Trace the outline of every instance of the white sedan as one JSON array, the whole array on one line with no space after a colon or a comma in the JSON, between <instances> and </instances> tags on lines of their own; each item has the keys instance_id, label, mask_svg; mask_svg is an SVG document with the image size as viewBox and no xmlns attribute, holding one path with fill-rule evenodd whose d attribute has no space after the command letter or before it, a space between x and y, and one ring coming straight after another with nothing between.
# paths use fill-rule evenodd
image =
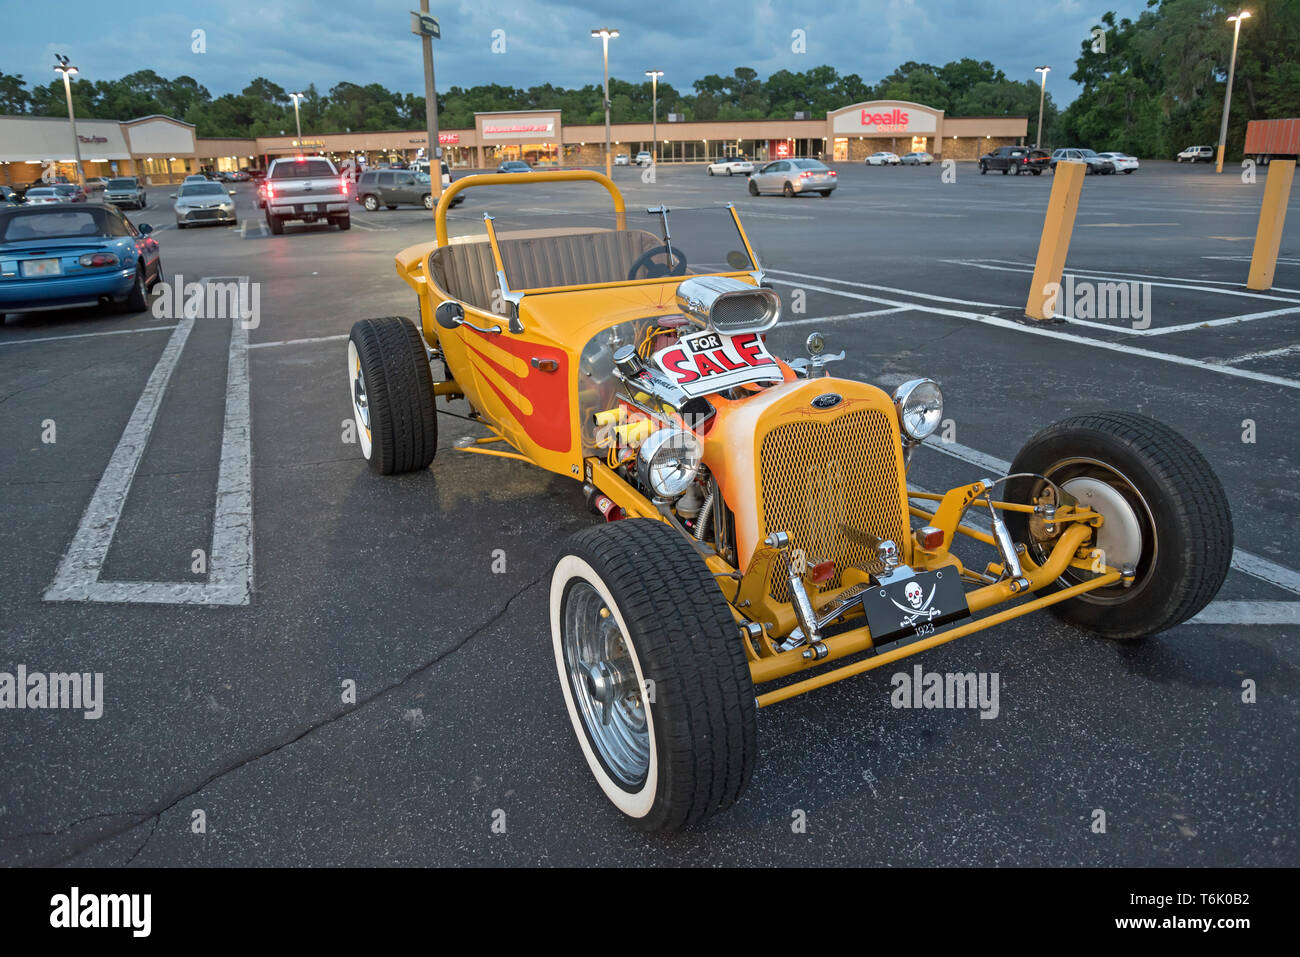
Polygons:
<instances>
[{"instance_id":1,"label":"white sedan","mask_svg":"<svg viewBox=\"0 0 1300 957\"><path fill-rule=\"evenodd\" d=\"M726 175L730 176L738 174L749 175L754 171L754 165L750 160L742 159L729 159L709 164L707 168L708 175Z\"/></svg>"},{"instance_id":2,"label":"white sedan","mask_svg":"<svg viewBox=\"0 0 1300 957\"><path fill-rule=\"evenodd\" d=\"M879 166L890 165L900 165L901 161L900 157L896 153L885 151L874 153L865 159L865 165Z\"/></svg>"},{"instance_id":3,"label":"white sedan","mask_svg":"<svg viewBox=\"0 0 1300 957\"><path fill-rule=\"evenodd\" d=\"M1102 157L1109 160L1113 163L1115 172L1120 173L1130 174L1139 168L1139 162L1137 158L1120 152L1106 152L1098 154Z\"/></svg>"}]
</instances>

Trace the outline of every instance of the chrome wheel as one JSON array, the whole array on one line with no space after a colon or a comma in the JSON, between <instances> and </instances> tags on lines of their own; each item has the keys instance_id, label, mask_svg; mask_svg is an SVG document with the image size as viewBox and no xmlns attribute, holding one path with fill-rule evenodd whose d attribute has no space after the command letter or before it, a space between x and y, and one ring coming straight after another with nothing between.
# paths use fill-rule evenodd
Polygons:
<instances>
[{"instance_id":1,"label":"chrome wheel","mask_svg":"<svg viewBox=\"0 0 1300 957\"><path fill-rule=\"evenodd\" d=\"M357 429L358 440L364 457L369 460L372 453L372 439L369 404L364 374L355 344L349 340L348 349L348 357L352 402Z\"/></svg>"},{"instance_id":2,"label":"chrome wheel","mask_svg":"<svg viewBox=\"0 0 1300 957\"><path fill-rule=\"evenodd\" d=\"M600 761L616 784L626 791L637 791L645 782L649 771L651 748L647 709L643 700L637 668L616 617L595 588L588 581L573 581L564 602L561 624L561 650L572 695L586 733Z\"/></svg>"},{"instance_id":3,"label":"chrome wheel","mask_svg":"<svg viewBox=\"0 0 1300 957\"><path fill-rule=\"evenodd\" d=\"M1070 458L1053 463L1043 474L1077 499L1081 507L1092 509L1103 516L1104 522L1096 537L1094 552L1100 551L1095 564L1117 568L1132 567L1136 574L1133 585L1127 589L1118 585L1089 592L1079 596L1079 600L1091 604L1109 605L1133 600L1147 583L1158 554L1159 543L1151 507L1129 478L1112 466L1093 458ZM1062 583L1070 585L1096 578L1101 572L1070 567L1062 576ZM1050 550L1035 544L1032 548L1034 560L1041 565ZM1044 485L1041 481L1035 483L1033 495L1041 495Z\"/></svg>"}]
</instances>

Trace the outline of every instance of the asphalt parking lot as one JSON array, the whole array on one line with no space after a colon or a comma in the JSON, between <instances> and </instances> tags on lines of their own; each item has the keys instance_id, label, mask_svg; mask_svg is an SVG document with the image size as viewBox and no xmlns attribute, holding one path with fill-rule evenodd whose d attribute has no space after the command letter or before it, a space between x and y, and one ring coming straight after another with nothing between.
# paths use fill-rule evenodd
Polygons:
<instances>
[{"instance_id":1,"label":"asphalt parking lot","mask_svg":"<svg viewBox=\"0 0 1300 957\"><path fill-rule=\"evenodd\" d=\"M1136 646L1105 643L1040 614L931 650L906 665L1000 675L1000 712L894 709L883 670L760 711L758 773L737 808L688 833L646 838L627 827L587 774L560 698L545 618L550 567L566 535L591 523L577 484L512 461L459 453L454 441L481 428L451 414L440 416L440 453L427 473L379 480L348 440L345 335L358 317L414 314L414 297L394 273L393 254L434 232L425 210L352 211L353 229L293 226L274 238L262 225L249 183L237 185L241 225L176 231L163 187L132 220L156 225L166 275L193 281L246 277L258 291L257 323L78 311L10 316L0 330L0 670L103 672L103 717L56 711L0 712L0 863L125 865L780 864L1295 866L1300 627L1300 493L1295 488L1300 401L1300 212L1293 197L1273 291L1244 289L1263 182L1170 163L1146 163L1135 176L1087 177L1066 270L1081 281L1139 282L1151 309L1142 322L1094 316L1046 326L1020 323L1052 177L980 176L976 167L867 168L843 165L833 197L749 197L743 178L707 178L702 167L662 167L649 185L635 167L614 171L631 207L736 204L777 290L804 303L769 336L774 351L793 357L814 327L848 357L831 371L887 388L923 374L942 383L954 440L918 452L910 480L939 490L998 472L1038 428L1082 410L1131 409L1163 420L1196 442L1224 482L1234 513L1237 553L1224 590L1197 620ZM451 216L456 231L473 229L484 211L518 216L519 190L476 190ZM574 199L563 185L529 190L527 216L551 224ZM806 833L791 832L794 811L806 812Z\"/></svg>"}]
</instances>

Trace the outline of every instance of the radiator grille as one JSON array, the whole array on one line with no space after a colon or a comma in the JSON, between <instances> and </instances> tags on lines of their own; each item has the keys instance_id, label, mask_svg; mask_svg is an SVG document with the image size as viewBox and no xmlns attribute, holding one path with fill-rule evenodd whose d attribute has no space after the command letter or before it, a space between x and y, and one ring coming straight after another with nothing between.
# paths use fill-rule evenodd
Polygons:
<instances>
[{"instance_id":1,"label":"radiator grille","mask_svg":"<svg viewBox=\"0 0 1300 957\"><path fill-rule=\"evenodd\" d=\"M899 498L895 453L897 438L885 413L871 409L848 413L828 422L817 420L780 425L764 437L759 454L764 507L763 532L786 531L791 535L792 548L803 549L809 559L833 559L836 565L835 577L822 587L839 587L843 568L876 562L875 540L890 539L901 545L908 525ZM789 602L788 583L775 574L769 592L774 600Z\"/></svg>"}]
</instances>

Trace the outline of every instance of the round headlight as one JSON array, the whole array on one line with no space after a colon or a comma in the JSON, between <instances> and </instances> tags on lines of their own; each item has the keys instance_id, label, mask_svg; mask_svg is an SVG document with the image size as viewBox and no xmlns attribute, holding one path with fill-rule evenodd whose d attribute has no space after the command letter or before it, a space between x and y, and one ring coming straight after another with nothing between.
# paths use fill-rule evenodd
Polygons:
<instances>
[{"instance_id":1,"label":"round headlight","mask_svg":"<svg viewBox=\"0 0 1300 957\"><path fill-rule=\"evenodd\" d=\"M943 397L938 384L929 379L916 379L903 383L896 391L893 398L898 414L901 429L906 437L914 441L921 441L934 432L942 421Z\"/></svg>"},{"instance_id":2,"label":"round headlight","mask_svg":"<svg viewBox=\"0 0 1300 957\"><path fill-rule=\"evenodd\" d=\"M643 441L638 451L638 472L642 485L649 488L658 499L675 499L685 492L696 476L702 460L702 445L694 434L680 429L664 428L653 433Z\"/></svg>"}]
</instances>

